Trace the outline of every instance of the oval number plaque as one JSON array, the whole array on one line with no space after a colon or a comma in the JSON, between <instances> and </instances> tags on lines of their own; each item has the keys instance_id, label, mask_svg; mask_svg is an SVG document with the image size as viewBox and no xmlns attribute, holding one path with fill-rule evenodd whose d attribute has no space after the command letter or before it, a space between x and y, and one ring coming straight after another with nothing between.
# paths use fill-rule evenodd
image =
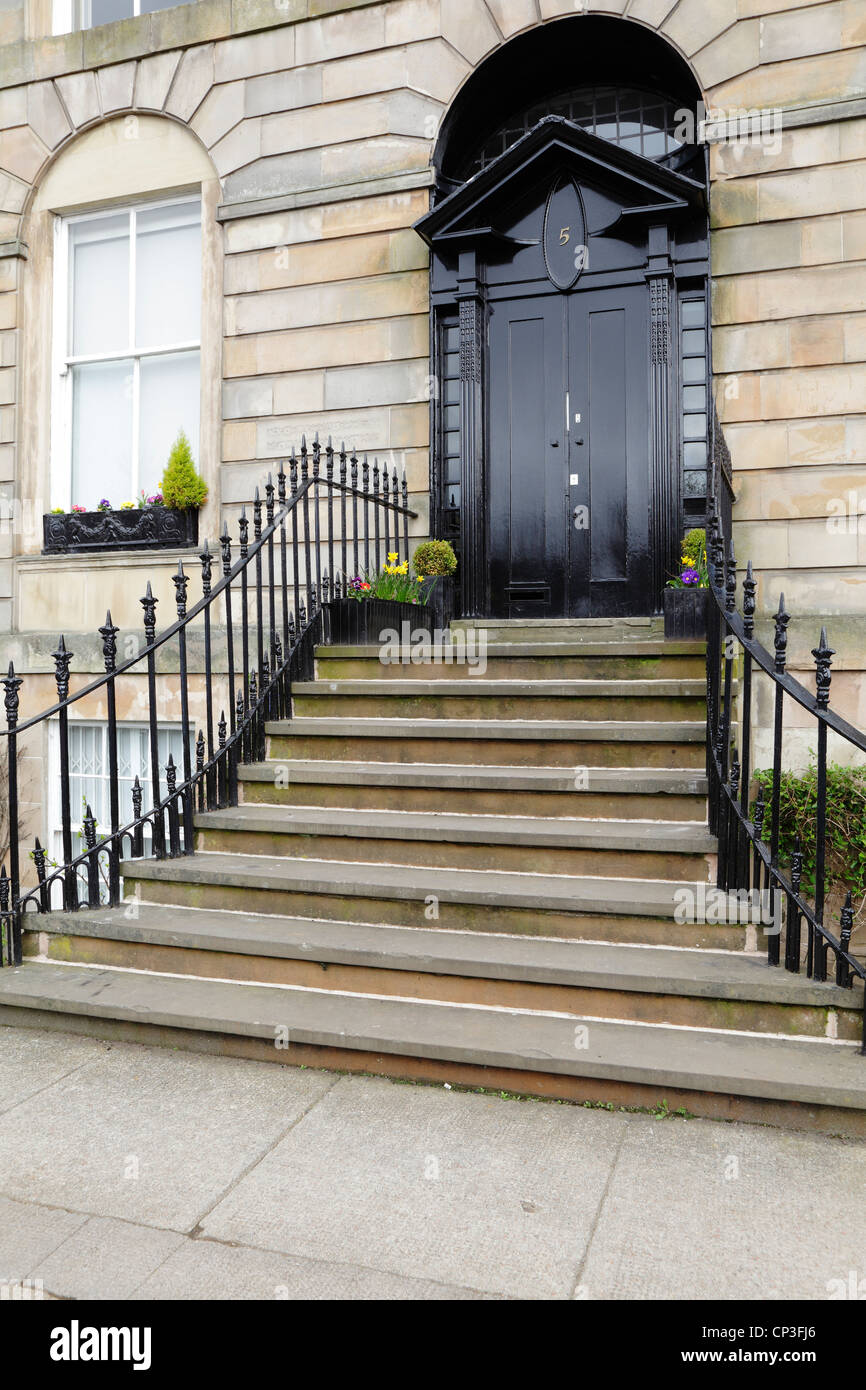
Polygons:
<instances>
[{"instance_id":1,"label":"oval number plaque","mask_svg":"<svg viewBox=\"0 0 866 1390\"><path fill-rule=\"evenodd\" d=\"M544 216L543 247L546 269L551 282L561 290L568 290L575 284L585 264L587 255L584 211L579 189L571 176L561 175L552 186L547 199Z\"/></svg>"}]
</instances>

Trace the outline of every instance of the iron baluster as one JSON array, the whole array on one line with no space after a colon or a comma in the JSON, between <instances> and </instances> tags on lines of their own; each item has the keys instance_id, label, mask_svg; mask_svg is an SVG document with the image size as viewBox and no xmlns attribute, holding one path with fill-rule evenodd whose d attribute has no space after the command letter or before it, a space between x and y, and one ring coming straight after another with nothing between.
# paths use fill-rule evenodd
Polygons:
<instances>
[{"instance_id":1,"label":"iron baluster","mask_svg":"<svg viewBox=\"0 0 866 1390\"><path fill-rule=\"evenodd\" d=\"M310 596L312 583L309 504L309 461L305 436L302 436L300 459L301 485L303 493L304 566L305 609L311 612ZM304 623L299 630L299 636L303 633ZM302 610L299 606L299 615Z\"/></svg>"},{"instance_id":2,"label":"iron baluster","mask_svg":"<svg viewBox=\"0 0 866 1390\"><path fill-rule=\"evenodd\" d=\"M314 591L318 595L321 591L321 536L320 499L320 477L321 449L318 432L315 433L312 448L313 512L314 520L315 580L315 589L310 588L311 599ZM309 606L311 620L315 615L317 604L311 601Z\"/></svg>"},{"instance_id":3,"label":"iron baluster","mask_svg":"<svg viewBox=\"0 0 866 1390\"><path fill-rule=\"evenodd\" d=\"M359 543L358 520L358 458L353 448L350 464L350 477L352 492L352 527L353 549L353 562L354 576L358 576L359 570Z\"/></svg>"},{"instance_id":4,"label":"iron baluster","mask_svg":"<svg viewBox=\"0 0 866 1390\"><path fill-rule=\"evenodd\" d=\"M185 620L187 609L187 593L189 580L179 559L177 571L173 578L176 594L176 604L178 620L181 624L178 633L179 674L183 751L183 772L184 788L182 792L183 814L183 833L184 853L188 855L194 853L193 805L191 757L190 743L191 735L189 708L186 632Z\"/></svg>"},{"instance_id":5,"label":"iron baluster","mask_svg":"<svg viewBox=\"0 0 866 1390\"><path fill-rule=\"evenodd\" d=\"M5 694L4 698L7 726L7 778L9 805L8 827L10 876L6 877L5 864L2 869L7 892L6 909L0 908L0 935L5 934L7 959L13 964L21 964L20 920L18 916L18 905L20 896L19 838L20 834L18 792L18 734L19 691L24 681L15 674L14 663L10 661L7 674L3 679ZM0 940L0 958L2 958L2 940Z\"/></svg>"},{"instance_id":6,"label":"iron baluster","mask_svg":"<svg viewBox=\"0 0 866 1390\"><path fill-rule=\"evenodd\" d=\"M242 652L241 698L237 705L236 725L243 731L241 740L243 760L246 764L249 760L248 731L246 722L249 681L249 616L248 567L246 563L248 556L249 522L244 505L239 520L239 556L243 564L241 572Z\"/></svg>"},{"instance_id":7,"label":"iron baluster","mask_svg":"<svg viewBox=\"0 0 866 1390\"><path fill-rule=\"evenodd\" d=\"M111 610L107 610L105 623L99 630L103 643L103 653L105 670L109 678L106 689L109 784L109 810L111 837L108 848L108 870L109 904L114 907L120 900L120 847L117 838L120 825L116 695L116 656L118 627L112 623Z\"/></svg>"},{"instance_id":8,"label":"iron baluster","mask_svg":"<svg viewBox=\"0 0 866 1390\"><path fill-rule=\"evenodd\" d=\"M819 713L818 730L816 831L815 897L815 917L818 929L815 945L815 979L826 980L827 966L827 942L822 930L824 917L825 883L827 772L827 725ZM818 645L812 652L816 665L816 708L821 712L828 710L831 679L830 665L835 651L828 646L826 631L822 626Z\"/></svg>"},{"instance_id":9,"label":"iron baluster","mask_svg":"<svg viewBox=\"0 0 866 1390\"><path fill-rule=\"evenodd\" d=\"M326 447L325 479L327 494L327 568L329 575L334 575L334 539L333 535L334 491L333 475L334 471L334 450L331 436L329 436Z\"/></svg>"},{"instance_id":10,"label":"iron baluster","mask_svg":"<svg viewBox=\"0 0 866 1390\"><path fill-rule=\"evenodd\" d=\"M345 442L341 442L339 458L340 520L341 532L341 569L344 580L346 576L348 560L347 513L347 458Z\"/></svg>"},{"instance_id":11,"label":"iron baluster","mask_svg":"<svg viewBox=\"0 0 866 1390\"><path fill-rule=\"evenodd\" d=\"M206 777L206 803L208 809L213 809L216 804L215 776L212 764L215 755L214 732L212 656L211 633L211 596L212 558L207 540L205 540L201 556L203 601L205 678L207 757L210 767Z\"/></svg>"},{"instance_id":12,"label":"iron baluster","mask_svg":"<svg viewBox=\"0 0 866 1390\"><path fill-rule=\"evenodd\" d=\"M147 647L148 715L153 818L152 823L152 840L154 857L161 859L165 857L165 834L163 813L160 807L160 778L155 661L153 646L155 638L155 617L157 600L153 596L150 584L148 580L145 596L140 600L144 611L145 642Z\"/></svg>"},{"instance_id":13,"label":"iron baluster","mask_svg":"<svg viewBox=\"0 0 866 1390\"><path fill-rule=\"evenodd\" d=\"M364 566L365 574L369 574L370 568L369 542L370 538L369 515L370 494L369 489L370 474L368 458L365 454L362 464L363 509L364 527Z\"/></svg>"},{"instance_id":14,"label":"iron baluster","mask_svg":"<svg viewBox=\"0 0 866 1390\"><path fill-rule=\"evenodd\" d=\"M275 491L272 476L269 472L265 487L266 501L266 517L268 533L267 544L268 574L269 604L269 651L273 651L276 628L276 598L274 540L273 527L275 511L275 505L274 501Z\"/></svg>"}]
</instances>

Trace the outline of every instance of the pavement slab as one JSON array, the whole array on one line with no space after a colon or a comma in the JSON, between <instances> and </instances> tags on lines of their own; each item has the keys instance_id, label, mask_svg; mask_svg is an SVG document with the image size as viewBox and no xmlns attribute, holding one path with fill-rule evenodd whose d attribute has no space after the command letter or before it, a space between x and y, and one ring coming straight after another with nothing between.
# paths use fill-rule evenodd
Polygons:
<instances>
[{"instance_id":1,"label":"pavement slab","mask_svg":"<svg viewBox=\"0 0 866 1390\"><path fill-rule=\"evenodd\" d=\"M567 1106L502 1101L499 1097L393 1083L369 1078L344 1078L260 1164L202 1222L205 1235L328 1261L346 1260L409 1277L425 1277L499 1294L538 1298L568 1298L627 1122L625 1118Z\"/></svg>"},{"instance_id":2,"label":"pavement slab","mask_svg":"<svg viewBox=\"0 0 866 1390\"><path fill-rule=\"evenodd\" d=\"M577 1296L594 1299L755 1300L828 1299L832 1279L848 1284L851 1269L862 1278L866 1240L866 1144L755 1126L694 1120L683 1123L630 1123L578 1284Z\"/></svg>"},{"instance_id":3,"label":"pavement slab","mask_svg":"<svg viewBox=\"0 0 866 1390\"><path fill-rule=\"evenodd\" d=\"M373 1269L344 1264L301 1259L268 1251L224 1245L207 1239L187 1240L135 1291L134 1299L204 1300L217 1299L246 1300L459 1301L485 1298L473 1290L417 1279L406 1279Z\"/></svg>"},{"instance_id":4,"label":"pavement slab","mask_svg":"<svg viewBox=\"0 0 866 1390\"><path fill-rule=\"evenodd\" d=\"M90 1062L15 1107L12 1122L0 1125L0 1191L9 1196L182 1231L191 1229L231 1184L275 1142L335 1080L328 1073L306 1071L134 1045L103 1046ZM58 1056L69 1047L66 1035L53 1035ZM9 1028L0 1029L0 1049L8 1044ZM34 1041L41 1035L25 1030Z\"/></svg>"}]
</instances>

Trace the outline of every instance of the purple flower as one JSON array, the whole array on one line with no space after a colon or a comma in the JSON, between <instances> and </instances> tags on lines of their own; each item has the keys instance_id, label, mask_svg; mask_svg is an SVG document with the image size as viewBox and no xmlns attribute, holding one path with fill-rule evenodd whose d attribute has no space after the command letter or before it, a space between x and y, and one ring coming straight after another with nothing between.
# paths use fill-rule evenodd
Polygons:
<instances>
[{"instance_id":1,"label":"purple flower","mask_svg":"<svg viewBox=\"0 0 866 1390\"><path fill-rule=\"evenodd\" d=\"M99 501L97 508L98 511L108 511L112 509L110 499L104 498Z\"/></svg>"},{"instance_id":2,"label":"purple flower","mask_svg":"<svg viewBox=\"0 0 866 1390\"><path fill-rule=\"evenodd\" d=\"M688 568L682 571L681 579L685 586L697 586L700 578L699 572L696 569Z\"/></svg>"}]
</instances>

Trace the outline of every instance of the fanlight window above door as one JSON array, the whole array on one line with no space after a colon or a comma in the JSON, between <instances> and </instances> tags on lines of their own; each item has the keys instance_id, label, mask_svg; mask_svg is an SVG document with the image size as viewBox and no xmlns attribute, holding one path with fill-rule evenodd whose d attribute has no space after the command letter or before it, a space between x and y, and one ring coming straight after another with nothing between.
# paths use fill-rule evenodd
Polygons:
<instances>
[{"instance_id":1,"label":"fanlight window above door","mask_svg":"<svg viewBox=\"0 0 866 1390\"><path fill-rule=\"evenodd\" d=\"M476 155L468 172L477 174L548 115L562 116L595 135L651 159L661 159L681 148L684 142L674 134L677 124L677 103L657 93L634 88L606 86L580 88L536 103L517 113L485 141Z\"/></svg>"}]
</instances>

